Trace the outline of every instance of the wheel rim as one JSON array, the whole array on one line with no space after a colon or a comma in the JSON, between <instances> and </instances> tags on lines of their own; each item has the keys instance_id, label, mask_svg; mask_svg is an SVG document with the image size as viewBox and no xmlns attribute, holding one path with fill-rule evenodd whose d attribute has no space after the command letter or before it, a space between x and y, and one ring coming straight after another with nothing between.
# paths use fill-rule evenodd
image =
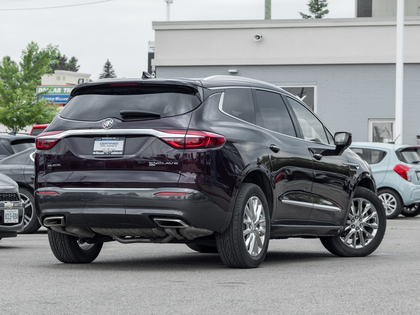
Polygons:
<instances>
[{"instance_id":1,"label":"wheel rim","mask_svg":"<svg viewBox=\"0 0 420 315\"><path fill-rule=\"evenodd\" d=\"M387 193L383 193L378 196L380 199L383 205L387 216L388 216L395 212L397 208L397 201L395 197L391 194Z\"/></svg>"},{"instance_id":2,"label":"wheel rim","mask_svg":"<svg viewBox=\"0 0 420 315\"><path fill-rule=\"evenodd\" d=\"M251 257L255 257L259 255L262 251L265 243L266 233L266 225L265 210L260 199L254 196L247 201L243 217L243 238L247 252Z\"/></svg>"},{"instance_id":3,"label":"wheel rim","mask_svg":"<svg viewBox=\"0 0 420 315\"><path fill-rule=\"evenodd\" d=\"M33 205L28 196L24 195L25 194L20 193L20 196L23 201L24 213L24 227L26 227L31 221L34 215L34 209Z\"/></svg>"},{"instance_id":4,"label":"wheel rim","mask_svg":"<svg viewBox=\"0 0 420 315\"><path fill-rule=\"evenodd\" d=\"M416 212L418 208L418 204L414 204L414 205L408 207L404 207L404 210L402 210L406 213L412 213Z\"/></svg>"},{"instance_id":5,"label":"wheel rim","mask_svg":"<svg viewBox=\"0 0 420 315\"><path fill-rule=\"evenodd\" d=\"M78 239L77 242L81 250L86 251L88 251L93 248L95 244L90 244L80 239Z\"/></svg>"},{"instance_id":6,"label":"wheel rim","mask_svg":"<svg viewBox=\"0 0 420 315\"><path fill-rule=\"evenodd\" d=\"M377 233L379 220L376 208L366 199L362 198L354 198L348 215L344 234L340 238L344 244L354 249L360 249L365 247L373 241Z\"/></svg>"}]
</instances>

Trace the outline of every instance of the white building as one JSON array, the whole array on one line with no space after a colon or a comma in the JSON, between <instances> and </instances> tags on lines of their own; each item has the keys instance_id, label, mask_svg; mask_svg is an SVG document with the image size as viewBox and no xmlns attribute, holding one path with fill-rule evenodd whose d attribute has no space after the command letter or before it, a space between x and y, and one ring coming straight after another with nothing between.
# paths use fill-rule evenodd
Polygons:
<instances>
[{"instance_id":1,"label":"white building","mask_svg":"<svg viewBox=\"0 0 420 315\"><path fill-rule=\"evenodd\" d=\"M203 21L171 22L152 22L155 33L155 53L153 64L158 78L169 77L193 77L197 78L220 74L238 75L263 80L285 88L300 97L317 112L332 132L341 131L352 131L354 141L388 141L398 137L392 133L395 115L396 31L396 20L392 17L300 20ZM419 114L420 68L420 16L405 18L404 71L404 96L403 143L415 144L420 133Z\"/></svg>"}]
</instances>

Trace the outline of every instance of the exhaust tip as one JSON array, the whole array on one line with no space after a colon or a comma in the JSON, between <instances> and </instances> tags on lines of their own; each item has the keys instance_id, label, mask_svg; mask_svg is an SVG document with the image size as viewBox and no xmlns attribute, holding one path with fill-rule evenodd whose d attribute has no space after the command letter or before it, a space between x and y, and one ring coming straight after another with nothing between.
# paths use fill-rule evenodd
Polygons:
<instances>
[{"instance_id":1,"label":"exhaust tip","mask_svg":"<svg viewBox=\"0 0 420 315\"><path fill-rule=\"evenodd\" d=\"M188 228L191 226L179 219L161 218L155 218L153 219L158 226L162 228Z\"/></svg>"},{"instance_id":2,"label":"exhaust tip","mask_svg":"<svg viewBox=\"0 0 420 315\"><path fill-rule=\"evenodd\" d=\"M43 224L46 227L65 226L64 217L65 216L56 216L54 217L48 217L44 219Z\"/></svg>"}]
</instances>

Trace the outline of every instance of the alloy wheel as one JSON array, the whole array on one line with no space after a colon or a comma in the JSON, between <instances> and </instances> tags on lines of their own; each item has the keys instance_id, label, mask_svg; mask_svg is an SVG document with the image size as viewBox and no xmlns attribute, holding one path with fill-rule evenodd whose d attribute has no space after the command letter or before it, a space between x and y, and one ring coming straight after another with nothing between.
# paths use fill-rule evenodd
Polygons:
<instances>
[{"instance_id":1,"label":"alloy wheel","mask_svg":"<svg viewBox=\"0 0 420 315\"><path fill-rule=\"evenodd\" d=\"M387 216L391 215L393 213L397 210L398 204L397 200L395 198L392 194L387 193L383 193L378 196L381 201L383 205Z\"/></svg>"},{"instance_id":2,"label":"alloy wheel","mask_svg":"<svg viewBox=\"0 0 420 315\"><path fill-rule=\"evenodd\" d=\"M24 213L24 225L25 227L30 223L33 218L34 214L35 216L34 210L34 206L29 197L24 194L20 193L20 197L23 201Z\"/></svg>"},{"instance_id":3,"label":"alloy wheel","mask_svg":"<svg viewBox=\"0 0 420 315\"><path fill-rule=\"evenodd\" d=\"M266 222L265 211L263 205L261 201L258 197L253 196L247 201L243 217L243 238L245 245L247 251L250 256L254 257L258 256L261 252L263 248L266 236Z\"/></svg>"},{"instance_id":4,"label":"alloy wheel","mask_svg":"<svg viewBox=\"0 0 420 315\"><path fill-rule=\"evenodd\" d=\"M378 231L378 226L379 220L377 210L367 199L361 198L354 198L348 215L345 229L343 234L340 238L345 245L354 249L358 249L363 248L369 244L375 237Z\"/></svg>"}]
</instances>

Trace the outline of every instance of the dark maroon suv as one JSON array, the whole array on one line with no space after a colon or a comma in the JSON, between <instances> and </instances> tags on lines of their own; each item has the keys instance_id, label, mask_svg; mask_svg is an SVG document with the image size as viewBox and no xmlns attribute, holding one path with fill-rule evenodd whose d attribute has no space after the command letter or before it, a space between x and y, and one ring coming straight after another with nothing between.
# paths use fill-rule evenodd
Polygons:
<instances>
[{"instance_id":1,"label":"dark maroon suv","mask_svg":"<svg viewBox=\"0 0 420 315\"><path fill-rule=\"evenodd\" d=\"M143 79L102 81L78 85L72 91L69 101L62 111L36 140L36 201L39 220L47 228L51 248L58 260L68 263L89 263L97 257L105 241L117 241L125 244L139 242L182 243L199 252L217 252L228 267L258 267L266 256L269 240L293 237L318 237L329 251L339 256L366 256L378 248L385 232L386 220L382 204L376 196L376 187L369 166L349 149L351 134L342 131L333 136L311 110L296 97L275 86L263 82L239 77L217 76L201 79L153 79L145 75Z\"/></svg>"}]
</instances>

